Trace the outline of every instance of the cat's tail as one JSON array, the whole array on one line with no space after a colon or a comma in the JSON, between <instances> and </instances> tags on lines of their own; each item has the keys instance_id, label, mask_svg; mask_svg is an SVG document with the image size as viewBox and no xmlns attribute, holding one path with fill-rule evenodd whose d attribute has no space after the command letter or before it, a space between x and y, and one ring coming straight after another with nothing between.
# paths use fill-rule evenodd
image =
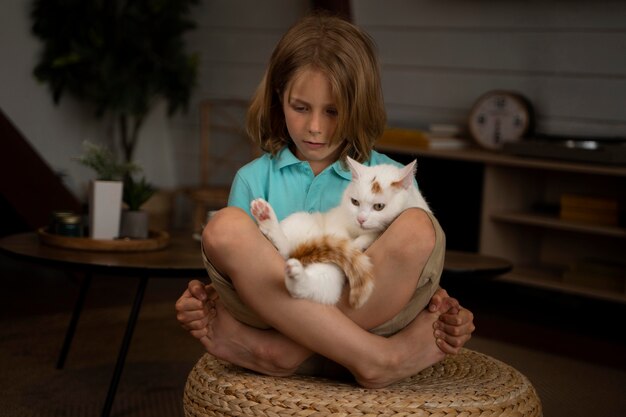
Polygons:
<instances>
[{"instance_id":1,"label":"cat's tail","mask_svg":"<svg viewBox=\"0 0 626 417\"><path fill-rule=\"evenodd\" d=\"M336 265L344 272L350 286L349 305L354 308L359 308L367 301L373 291L374 283L374 277L372 271L372 265L369 258L362 250L352 243L350 239L327 235L320 237L296 247L288 257L298 259L304 266L315 263L332 263Z\"/></svg>"}]
</instances>

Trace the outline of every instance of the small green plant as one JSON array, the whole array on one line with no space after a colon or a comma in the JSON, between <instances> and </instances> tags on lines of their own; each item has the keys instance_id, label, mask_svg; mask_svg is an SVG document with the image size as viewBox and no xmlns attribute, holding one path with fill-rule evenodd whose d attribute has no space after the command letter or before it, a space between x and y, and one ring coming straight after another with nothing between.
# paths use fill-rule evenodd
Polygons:
<instances>
[{"instance_id":1,"label":"small green plant","mask_svg":"<svg viewBox=\"0 0 626 417\"><path fill-rule=\"evenodd\" d=\"M130 175L125 178L123 189L123 202L127 204L129 210L134 211L139 210L144 203L155 193L156 189L151 184L146 181L145 177L143 177L138 181L134 180Z\"/></svg>"},{"instance_id":2,"label":"small green plant","mask_svg":"<svg viewBox=\"0 0 626 417\"><path fill-rule=\"evenodd\" d=\"M118 181L130 176L131 174L140 170L139 166L133 163L123 162L119 162L112 151L104 145L95 144L85 140L83 143L84 154L74 159L79 163L94 170L98 180L109 181Z\"/></svg>"}]
</instances>

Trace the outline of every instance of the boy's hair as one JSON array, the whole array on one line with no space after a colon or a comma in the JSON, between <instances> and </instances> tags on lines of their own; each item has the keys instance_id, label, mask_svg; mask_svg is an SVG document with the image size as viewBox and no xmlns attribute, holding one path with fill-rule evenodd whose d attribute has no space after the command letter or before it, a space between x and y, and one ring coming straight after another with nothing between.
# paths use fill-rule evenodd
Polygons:
<instances>
[{"instance_id":1,"label":"boy's hair","mask_svg":"<svg viewBox=\"0 0 626 417\"><path fill-rule=\"evenodd\" d=\"M276 46L265 74L252 100L247 117L247 132L263 150L273 155L292 142L287 130L282 104L283 95L298 72L306 68L320 70L328 77L338 113L337 128L331 142L346 141L339 158L344 162L347 155L360 162L369 159L374 142L382 135L386 122L386 117L375 45L371 37L354 25L337 17L323 14L315 14L304 18L289 29Z\"/></svg>"}]
</instances>

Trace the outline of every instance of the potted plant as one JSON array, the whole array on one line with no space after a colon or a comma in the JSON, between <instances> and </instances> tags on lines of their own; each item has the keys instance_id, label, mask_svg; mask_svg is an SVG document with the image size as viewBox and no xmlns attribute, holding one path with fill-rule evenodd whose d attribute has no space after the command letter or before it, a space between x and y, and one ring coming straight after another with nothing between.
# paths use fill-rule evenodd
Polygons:
<instances>
[{"instance_id":1,"label":"potted plant","mask_svg":"<svg viewBox=\"0 0 626 417\"><path fill-rule=\"evenodd\" d=\"M149 234L149 219L148 212L140 209L144 203L155 193L156 189L143 177L138 181L134 179L132 175L128 175L124 181L122 199L127 208L122 211L120 236L125 237L143 239L147 238Z\"/></svg>"},{"instance_id":2,"label":"potted plant","mask_svg":"<svg viewBox=\"0 0 626 417\"><path fill-rule=\"evenodd\" d=\"M125 162L119 162L111 150L104 146L85 141L83 144L84 152L76 161L96 171L96 179L89 183L89 236L94 239L113 239L119 236L122 205L123 178L129 176L140 168L136 164Z\"/></svg>"},{"instance_id":3,"label":"potted plant","mask_svg":"<svg viewBox=\"0 0 626 417\"><path fill-rule=\"evenodd\" d=\"M60 0L35 0L31 9L32 31L43 43L43 50L34 69L35 78L49 86L55 105L65 93L92 104L98 117L105 116L114 123L110 140L116 150L121 149L125 162L131 162L143 123L155 103L162 99L166 100L169 116L187 107L197 74L198 55L184 52L184 34L196 26L188 17L191 9L199 0L136 0L132 1Z\"/></svg>"}]
</instances>

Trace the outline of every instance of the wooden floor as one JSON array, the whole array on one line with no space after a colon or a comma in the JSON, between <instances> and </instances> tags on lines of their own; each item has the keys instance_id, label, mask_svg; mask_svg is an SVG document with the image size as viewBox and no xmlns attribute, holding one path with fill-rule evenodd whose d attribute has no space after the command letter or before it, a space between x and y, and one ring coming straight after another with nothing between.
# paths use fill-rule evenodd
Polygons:
<instances>
[{"instance_id":1,"label":"wooden floor","mask_svg":"<svg viewBox=\"0 0 626 417\"><path fill-rule=\"evenodd\" d=\"M450 292L475 314L476 335L487 338L517 345L560 356L626 370L626 334L623 321L626 316L626 304L610 302L536 289L503 282L493 281L464 282L457 280L442 283Z\"/></svg>"}]
</instances>

